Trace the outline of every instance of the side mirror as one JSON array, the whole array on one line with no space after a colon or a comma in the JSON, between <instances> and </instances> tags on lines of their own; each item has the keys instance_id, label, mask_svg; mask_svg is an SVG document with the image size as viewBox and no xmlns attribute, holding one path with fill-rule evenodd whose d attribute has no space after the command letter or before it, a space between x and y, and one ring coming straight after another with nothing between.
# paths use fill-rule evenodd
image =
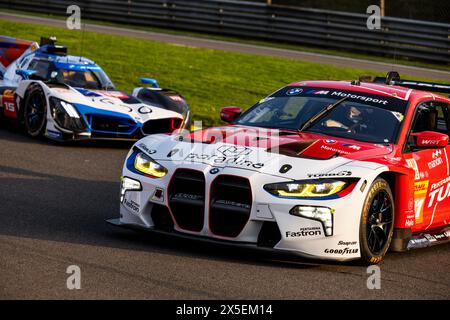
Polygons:
<instances>
[{"instance_id":1,"label":"side mirror","mask_svg":"<svg viewBox=\"0 0 450 320\"><path fill-rule=\"evenodd\" d=\"M23 80L28 80L30 77L31 76L37 72L34 70L17 69L16 72L17 75L21 76Z\"/></svg>"},{"instance_id":2,"label":"side mirror","mask_svg":"<svg viewBox=\"0 0 450 320\"><path fill-rule=\"evenodd\" d=\"M154 88L160 88L158 83L156 79L141 77L140 80L142 84L146 84L149 85Z\"/></svg>"},{"instance_id":3,"label":"side mirror","mask_svg":"<svg viewBox=\"0 0 450 320\"><path fill-rule=\"evenodd\" d=\"M242 109L238 107L225 107L221 109L220 114L221 120L227 123L231 123L235 121L242 113Z\"/></svg>"},{"instance_id":4,"label":"side mirror","mask_svg":"<svg viewBox=\"0 0 450 320\"><path fill-rule=\"evenodd\" d=\"M414 147L420 149L441 148L445 148L449 143L449 136L445 134L440 133L431 131L425 131L423 132L415 133L411 134L415 142Z\"/></svg>"}]
</instances>

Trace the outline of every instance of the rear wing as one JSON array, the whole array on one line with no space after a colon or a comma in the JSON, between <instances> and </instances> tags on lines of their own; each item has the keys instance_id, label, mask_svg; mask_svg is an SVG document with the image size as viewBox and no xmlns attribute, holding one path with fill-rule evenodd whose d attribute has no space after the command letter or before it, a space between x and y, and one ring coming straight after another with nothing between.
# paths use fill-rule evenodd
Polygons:
<instances>
[{"instance_id":1,"label":"rear wing","mask_svg":"<svg viewBox=\"0 0 450 320\"><path fill-rule=\"evenodd\" d=\"M381 77L361 77L360 80L362 82L368 82L379 83L398 86L419 90L439 93L450 94L450 84L445 84L429 82L409 80L405 80L401 78L398 72L392 71L394 72L389 72L385 78Z\"/></svg>"},{"instance_id":2,"label":"rear wing","mask_svg":"<svg viewBox=\"0 0 450 320\"><path fill-rule=\"evenodd\" d=\"M32 52L40 47L36 42L1 36L0 37L0 74L3 74L7 67L12 63L18 59L25 54Z\"/></svg>"}]
</instances>

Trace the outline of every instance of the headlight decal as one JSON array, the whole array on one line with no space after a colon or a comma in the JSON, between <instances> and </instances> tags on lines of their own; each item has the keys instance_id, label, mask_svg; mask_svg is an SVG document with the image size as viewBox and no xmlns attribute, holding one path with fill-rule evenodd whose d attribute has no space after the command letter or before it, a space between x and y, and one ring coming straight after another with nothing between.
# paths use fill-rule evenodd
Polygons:
<instances>
[{"instance_id":1,"label":"headlight decal","mask_svg":"<svg viewBox=\"0 0 450 320\"><path fill-rule=\"evenodd\" d=\"M161 165L143 152L136 148L132 155L127 159L126 163L126 167L131 171L137 174L143 175L152 178L156 179L157 178L161 178L167 175L168 171L165 167Z\"/></svg>"},{"instance_id":2,"label":"headlight decal","mask_svg":"<svg viewBox=\"0 0 450 320\"><path fill-rule=\"evenodd\" d=\"M296 216L321 222L325 235L328 237L333 235L334 209L324 207L308 206L304 206L298 205L300 206L296 206L290 210L290 214Z\"/></svg>"},{"instance_id":3,"label":"headlight decal","mask_svg":"<svg viewBox=\"0 0 450 320\"><path fill-rule=\"evenodd\" d=\"M120 202L123 203L125 199L125 195L127 191L142 191L142 186L140 182L136 180L132 179L128 177L121 177L121 187L120 198Z\"/></svg>"},{"instance_id":4,"label":"headlight decal","mask_svg":"<svg viewBox=\"0 0 450 320\"><path fill-rule=\"evenodd\" d=\"M357 183L357 179L319 179L317 180L305 180L268 184L264 186L264 190L276 197L288 199L322 200L329 200L341 198L351 193Z\"/></svg>"}]
</instances>

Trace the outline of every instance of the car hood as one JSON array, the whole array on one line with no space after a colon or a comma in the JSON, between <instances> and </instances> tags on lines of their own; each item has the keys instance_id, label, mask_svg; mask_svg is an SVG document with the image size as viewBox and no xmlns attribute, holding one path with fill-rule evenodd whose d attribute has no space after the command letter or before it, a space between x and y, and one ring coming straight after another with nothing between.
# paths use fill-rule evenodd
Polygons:
<instances>
[{"instance_id":1,"label":"car hood","mask_svg":"<svg viewBox=\"0 0 450 320\"><path fill-rule=\"evenodd\" d=\"M175 162L179 165L200 164L222 168L227 167L250 170L272 175L285 176L284 171L288 168L290 178L306 178L316 177L330 172L346 165L352 164L360 168L375 169L382 166L381 162L377 163L376 159L382 159L393 152L393 148L388 145L381 145L359 142L353 140L330 138L315 134L291 132L282 132L275 130L256 130L252 128L237 126L230 126L199 131L185 137L174 135L153 135L140 140L135 146L157 161L161 162L168 161Z\"/></svg>"},{"instance_id":2,"label":"car hood","mask_svg":"<svg viewBox=\"0 0 450 320\"><path fill-rule=\"evenodd\" d=\"M138 122L144 123L149 120L168 118L182 118L181 114L154 106L149 104L145 104L130 96L125 93L118 91L90 90L79 88L52 87L51 90L55 97L71 103L77 106L82 113L108 113L109 115L124 116L129 117Z\"/></svg>"}]
</instances>

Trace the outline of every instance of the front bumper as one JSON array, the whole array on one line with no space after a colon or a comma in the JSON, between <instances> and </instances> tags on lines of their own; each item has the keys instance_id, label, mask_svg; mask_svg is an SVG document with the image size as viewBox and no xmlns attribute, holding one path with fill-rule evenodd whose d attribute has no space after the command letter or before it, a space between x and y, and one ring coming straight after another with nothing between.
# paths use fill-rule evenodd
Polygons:
<instances>
[{"instance_id":1,"label":"front bumper","mask_svg":"<svg viewBox=\"0 0 450 320\"><path fill-rule=\"evenodd\" d=\"M252 250L253 251L275 255L279 254L285 256L289 256L308 259L308 264L315 261L318 262L325 260L321 257L306 254L301 252L291 251L284 251L266 247L259 246L254 243L221 240L208 237L198 236L194 236L189 234L178 232L174 230L170 231L154 228L156 227L146 227L142 225L121 223L119 218L105 220L106 222L112 226L130 230L148 232L161 235L173 237L184 240L197 241L214 245L223 246L231 248ZM328 260L332 261L335 259L330 259Z\"/></svg>"},{"instance_id":2,"label":"front bumper","mask_svg":"<svg viewBox=\"0 0 450 320\"><path fill-rule=\"evenodd\" d=\"M120 207L120 220L114 220L116 225L180 236L247 247L253 247L273 251L287 252L314 259L343 261L360 259L359 242L359 230L360 218L365 195L360 189L361 180L351 193L342 198L330 200L309 200L285 199L272 196L263 189L264 184L280 182L280 178L247 170L234 168L220 168L218 172L214 172L212 167L202 164L193 164L184 169L179 165L171 169L166 177L159 179L150 179L125 168L123 175L140 182L143 188L139 191L127 191ZM326 236L323 224L319 221L293 215L289 212L296 206L317 206L334 209L333 236ZM216 190L216 181L222 177L237 177L250 183L251 195L247 216L244 225L236 220L242 221L243 207L241 203L245 202L240 196L246 191L238 184L229 196L224 195L231 193L221 186L220 190ZM173 187L173 181L179 169L196 172L205 179L199 181L192 181L184 190ZM205 186L198 194L204 194L204 205L195 209L193 203L200 199L194 196L196 184ZM164 195L159 199L154 199L157 191ZM225 181L224 185L233 183L235 181ZM183 195L181 200L187 200L181 203L179 194ZM165 218L161 220L161 214L165 214ZM221 225L228 226L221 229Z\"/></svg>"}]
</instances>

